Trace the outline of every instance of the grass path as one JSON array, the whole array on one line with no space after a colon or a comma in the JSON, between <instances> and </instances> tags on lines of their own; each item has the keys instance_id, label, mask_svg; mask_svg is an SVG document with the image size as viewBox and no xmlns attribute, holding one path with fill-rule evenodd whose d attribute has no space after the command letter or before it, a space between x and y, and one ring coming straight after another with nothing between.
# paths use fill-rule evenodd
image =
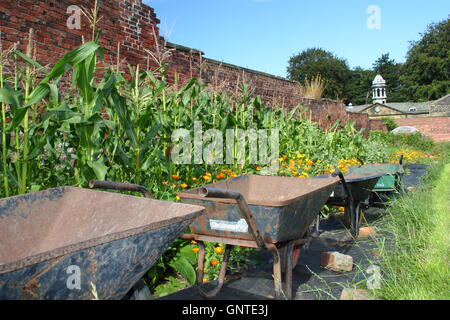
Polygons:
<instances>
[{"instance_id":1,"label":"grass path","mask_svg":"<svg viewBox=\"0 0 450 320\"><path fill-rule=\"evenodd\" d=\"M387 231L395 235L393 242L393 247L383 250L382 259L382 269L385 274L382 288L379 293L381 299L399 300L408 300L431 299L429 300L450 299L450 163L432 171L430 180L425 184L419 187L417 191L403 197L393 203L391 214L387 218L383 227Z\"/></svg>"}]
</instances>

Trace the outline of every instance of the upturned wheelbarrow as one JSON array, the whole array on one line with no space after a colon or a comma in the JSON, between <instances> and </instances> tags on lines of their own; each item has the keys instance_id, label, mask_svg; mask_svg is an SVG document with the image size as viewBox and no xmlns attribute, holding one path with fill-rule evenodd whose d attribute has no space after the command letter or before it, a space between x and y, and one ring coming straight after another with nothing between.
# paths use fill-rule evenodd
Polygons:
<instances>
[{"instance_id":1,"label":"upturned wheelbarrow","mask_svg":"<svg viewBox=\"0 0 450 320\"><path fill-rule=\"evenodd\" d=\"M47 299L51 300L106 299L122 299L151 267L176 238L182 233L189 224L203 212L204 208L197 206L160 201L115 193L91 190L72 187L61 187L0 200L0 299ZM133 185L100 183L91 185L121 190L144 192L144 188Z\"/></svg>"},{"instance_id":2,"label":"upturned wheelbarrow","mask_svg":"<svg viewBox=\"0 0 450 320\"><path fill-rule=\"evenodd\" d=\"M395 197L404 192L404 176L405 172L403 166L403 155L400 159L399 163L389 164L374 164L355 166L349 167L349 173L368 175L366 174L382 174L375 185L372 189L372 193L370 199L370 204L379 206L383 204L389 197L393 196Z\"/></svg>"},{"instance_id":3,"label":"upturned wheelbarrow","mask_svg":"<svg viewBox=\"0 0 450 320\"><path fill-rule=\"evenodd\" d=\"M198 258L197 287L202 295L207 298L214 298L219 292L223 286L230 252L233 246L240 246L265 249L271 252L273 256L273 264L275 299L292 298L292 270L297 262L291 261L298 256L300 247L310 241L309 231L318 213L328 199L331 193L339 182L339 178L309 179L250 175L246 175L179 193L182 202L206 207L205 214L196 219L190 226L191 234L184 234L181 239L197 241L200 249ZM208 293L203 288L203 281L205 254L205 247L203 242L224 243L226 246L218 280L218 286ZM282 268L285 272L284 293L282 287Z\"/></svg>"},{"instance_id":4,"label":"upturned wheelbarrow","mask_svg":"<svg viewBox=\"0 0 450 320\"><path fill-rule=\"evenodd\" d=\"M333 177L339 176L341 181L336 187L326 203L327 205L345 207L344 220L350 227L352 235L357 238L359 234L359 228L362 216L361 213L363 208L368 208L370 196L375 185L383 174L379 173L367 173L365 174L349 173L345 175L340 171L338 170L331 175ZM316 179L330 178L330 175L322 175L314 177ZM319 231L320 216L316 221L316 231Z\"/></svg>"}]
</instances>

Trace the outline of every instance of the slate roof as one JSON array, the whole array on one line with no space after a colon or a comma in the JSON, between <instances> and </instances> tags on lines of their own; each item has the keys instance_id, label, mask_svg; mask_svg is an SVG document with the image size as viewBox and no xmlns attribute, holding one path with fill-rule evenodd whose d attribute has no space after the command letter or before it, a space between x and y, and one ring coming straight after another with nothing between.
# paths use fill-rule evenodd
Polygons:
<instances>
[{"instance_id":1,"label":"slate roof","mask_svg":"<svg viewBox=\"0 0 450 320\"><path fill-rule=\"evenodd\" d=\"M393 103L379 104L380 103L373 104L369 104L357 106L353 106L352 111L352 112L356 112L358 113L378 104L379 105L385 106L392 109L399 111L400 113L404 113L411 114L429 112L430 110L430 106L433 102L421 102L417 103L413 102L408 102L406 103ZM410 111L410 110L414 110L415 111Z\"/></svg>"},{"instance_id":2,"label":"slate roof","mask_svg":"<svg viewBox=\"0 0 450 320\"><path fill-rule=\"evenodd\" d=\"M443 106L441 105L450 106L450 94L449 94L445 96L444 97L433 102L432 105L438 105Z\"/></svg>"}]
</instances>

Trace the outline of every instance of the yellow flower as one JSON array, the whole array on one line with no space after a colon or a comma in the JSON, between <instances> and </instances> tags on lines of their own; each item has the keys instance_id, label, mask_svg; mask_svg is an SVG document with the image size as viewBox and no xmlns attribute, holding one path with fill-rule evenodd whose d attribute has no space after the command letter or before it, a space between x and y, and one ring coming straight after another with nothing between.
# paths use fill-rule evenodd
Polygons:
<instances>
[{"instance_id":1,"label":"yellow flower","mask_svg":"<svg viewBox=\"0 0 450 320\"><path fill-rule=\"evenodd\" d=\"M203 175L203 179L206 181L210 181L211 179L211 177L205 175L204 177Z\"/></svg>"},{"instance_id":2,"label":"yellow flower","mask_svg":"<svg viewBox=\"0 0 450 320\"><path fill-rule=\"evenodd\" d=\"M167 185L169 183L165 181L164 182L163 180L162 185Z\"/></svg>"},{"instance_id":3,"label":"yellow flower","mask_svg":"<svg viewBox=\"0 0 450 320\"><path fill-rule=\"evenodd\" d=\"M187 188L188 186L188 185L184 183L179 186L182 188Z\"/></svg>"},{"instance_id":4,"label":"yellow flower","mask_svg":"<svg viewBox=\"0 0 450 320\"><path fill-rule=\"evenodd\" d=\"M179 201L180 201L180 197L178 196L176 196L176 200Z\"/></svg>"},{"instance_id":5,"label":"yellow flower","mask_svg":"<svg viewBox=\"0 0 450 320\"><path fill-rule=\"evenodd\" d=\"M224 249L221 247L215 247L214 250L215 252L220 254L224 252Z\"/></svg>"},{"instance_id":6,"label":"yellow flower","mask_svg":"<svg viewBox=\"0 0 450 320\"><path fill-rule=\"evenodd\" d=\"M193 176L192 181L196 182L198 179L194 177Z\"/></svg>"}]
</instances>

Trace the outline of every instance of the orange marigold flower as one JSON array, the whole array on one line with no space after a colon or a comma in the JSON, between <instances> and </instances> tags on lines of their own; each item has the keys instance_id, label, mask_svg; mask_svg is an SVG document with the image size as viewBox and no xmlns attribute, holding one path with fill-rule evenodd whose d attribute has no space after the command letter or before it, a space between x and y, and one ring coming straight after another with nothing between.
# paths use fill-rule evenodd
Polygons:
<instances>
[{"instance_id":1,"label":"orange marigold flower","mask_svg":"<svg viewBox=\"0 0 450 320\"><path fill-rule=\"evenodd\" d=\"M173 173L172 178L176 180L179 179L179 175L174 174Z\"/></svg>"},{"instance_id":2,"label":"orange marigold flower","mask_svg":"<svg viewBox=\"0 0 450 320\"><path fill-rule=\"evenodd\" d=\"M163 181L162 184L163 185L167 185L169 183L167 181Z\"/></svg>"},{"instance_id":3,"label":"orange marigold flower","mask_svg":"<svg viewBox=\"0 0 450 320\"><path fill-rule=\"evenodd\" d=\"M201 250L198 248L193 248L192 251L196 253L197 253Z\"/></svg>"},{"instance_id":4,"label":"orange marigold flower","mask_svg":"<svg viewBox=\"0 0 450 320\"><path fill-rule=\"evenodd\" d=\"M205 175L204 177L203 175L203 179L206 181L210 181L211 179L211 177Z\"/></svg>"},{"instance_id":5,"label":"orange marigold flower","mask_svg":"<svg viewBox=\"0 0 450 320\"><path fill-rule=\"evenodd\" d=\"M193 176L192 181L196 182L198 179L194 177Z\"/></svg>"},{"instance_id":6,"label":"orange marigold flower","mask_svg":"<svg viewBox=\"0 0 450 320\"><path fill-rule=\"evenodd\" d=\"M221 247L215 247L214 250L215 252L220 254L224 252L224 249Z\"/></svg>"},{"instance_id":7,"label":"orange marigold flower","mask_svg":"<svg viewBox=\"0 0 450 320\"><path fill-rule=\"evenodd\" d=\"M225 178L225 175L222 173L218 174L215 176L219 179L221 179Z\"/></svg>"},{"instance_id":8,"label":"orange marigold flower","mask_svg":"<svg viewBox=\"0 0 450 320\"><path fill-rule=\"evenodd\" d=\"M184 183L179 186L182 188L187 188L188 186L188 185Z\"/></svg>"},{"instance_id":9,"label":"orange marigold flower","mask_svg":"<svg viewBox=\"0 0 450 320\"><path fill-rule=\"evenodd\" d=\"M211 259L211 264L214 265L214 266L219 264L219 261L217 259L213 259L212 261Z\"/></svg>"}]
</instances>

